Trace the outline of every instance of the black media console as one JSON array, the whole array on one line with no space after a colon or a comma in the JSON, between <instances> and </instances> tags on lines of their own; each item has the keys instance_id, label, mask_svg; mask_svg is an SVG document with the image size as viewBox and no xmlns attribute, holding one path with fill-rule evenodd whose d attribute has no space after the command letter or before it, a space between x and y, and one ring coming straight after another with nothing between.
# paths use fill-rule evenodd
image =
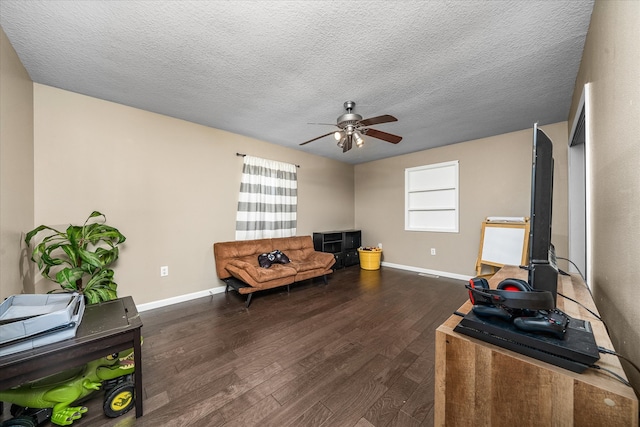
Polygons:
<instances>
[{"instance_id":1,"label":"black media console","mask_svg":"<svg viewBox=\"0 0 640 427\"><path fill-rule=\"evenodd\" d=\"M343 230L339 231L315 232L313 234L314 249L317 251L332 253L337 261L333 268L338 269L354 265L359 264L358 249L361 245L361 230Z\"/></svg>"}]
</instances>

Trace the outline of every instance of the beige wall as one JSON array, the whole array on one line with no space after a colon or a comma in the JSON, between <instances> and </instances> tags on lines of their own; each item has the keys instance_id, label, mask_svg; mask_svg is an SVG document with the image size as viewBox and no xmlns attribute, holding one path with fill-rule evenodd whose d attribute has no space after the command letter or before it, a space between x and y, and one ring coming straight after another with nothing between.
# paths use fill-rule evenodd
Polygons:
<instances>
[{"instance_id":1,"label":"beige wall","mask_svg":"<svg viewBox=\"0 0 640 427\"><path fill-rule=\"evenodd\" d=\"M588 126L590 137L586 149L590 155L593 187L590 193L592 204L588 207L592 215L592 246L588 249L592 254L592 286L597 305L607 324L617 351L640 364L640 286L638 282L638 262L640 258L640 84L640 1L608 1L596 0L574 93L571 118L575 112L584 84L590 83L592 120ZM637 394L640 390L640 374L627 366L627 372L634 385Z\"/></svg>"},{"instance_id":2,"label":"beige wall","mask_svg":"<svg viewBox=\"0 0 640 427\"><path fill-rule=\"evenodd\" d=\"M356 191L356 227L363 229L363 245L383 244L383 261L391 263L465 276L473 276L480 242L481 222L488 216L529 216L530 211L532 144L532 129L520 131L451 145L355 166ZM460 213L458 233L404 231L404 169L454 160L459 160L459 201ZM568 244L567 229L567 122L541 127L554 142L555 169L552 238L558 255L567 256ZM430 255L430 248L436 248L436 256Z\"/></svg>"},{"instance_id":3,"label":"beige wall","mask_svg":"<svg viewBox=\"0 0 640 427\"><path fill-rule=\"evenodd\" d=\"M61 225L82 222L94 209L105 213L109 224L119 229L127 238L115 270L120 295L132 295L137 304L145 303L205 290L221 285L215 274L212 245L215 241L235 240L235 215L242 163L236 152L298 164L299 203L298 208L298 235L309 235L315 230L354 227L353 167L347 164L165 116L42 85L34 84L35 184L35 224ZM169 267L169 276L161 278L158 271L163 264ZM40 282L35 291L47 288Z\"/></svg>"},{"instance_id":4,"label":"beige wall","mask_svg":"<svg viewBox=\"0 0 640 427\"><path fill-rule=\"evenodd\" d=\"M529 212L531 129L360 165L356 167L222 131L46 86L34 84L35 202L33 226L41 224L63 227L71 222L80 224L93 209L107 214L109 224L118 227L128 238L116 267L116 276L121 295L133 295L138 304L197 292L221 285L215 276L211 245L214 241L233 240L236 202L242 160L234 154L240 152L299 164L299 235L309 234L313 231L356 227L363 229L363 244L384 243L384 261L402 265L464 275L473 275L480 235L480 222L488 215L524 216ZM460 233L404 232L404 168L455 159L460 160ZM566 123L542 127L556 143L556 190L553 238L560 254L566 253ZM36 284L36 293L51 289L56 286L42 280ZM160 279L158 268L163 265L169 265L170 275ZM427 255L431 246L437 248L438 256Z\"/></svg>"},{"instance_id":5,"label":"beige wall","mask_svg":"<svg viewBox=\"0 0 640 427\"><path fill-rule=\"evenodd\" d=\"M33 220L34 193L33 186L33 84L31 80L2 29L0 27L0 301L9 295L21 293L24 285L27 292L33 291L30 262L25 262L20 252L24 247L22 233L32 228Z\"/></svg>"}]
</instances>

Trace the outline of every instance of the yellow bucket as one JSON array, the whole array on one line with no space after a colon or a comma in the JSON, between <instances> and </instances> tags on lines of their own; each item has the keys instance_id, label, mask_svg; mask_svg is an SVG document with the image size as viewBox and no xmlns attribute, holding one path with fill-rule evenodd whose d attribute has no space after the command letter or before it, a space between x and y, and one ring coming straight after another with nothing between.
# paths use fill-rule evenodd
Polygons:
<instances>
[{"instance_id":1,"label":"yellow bucket","mask_svg":"<svg viewBox=\"0 0 640 427\"><path fill-rule=\"evenodd\" d=\"M358 249L360 263L361 269L368 270L376 270L380 269L381 258L382 250L364 250Z\"/></svg>"}]
</instances>

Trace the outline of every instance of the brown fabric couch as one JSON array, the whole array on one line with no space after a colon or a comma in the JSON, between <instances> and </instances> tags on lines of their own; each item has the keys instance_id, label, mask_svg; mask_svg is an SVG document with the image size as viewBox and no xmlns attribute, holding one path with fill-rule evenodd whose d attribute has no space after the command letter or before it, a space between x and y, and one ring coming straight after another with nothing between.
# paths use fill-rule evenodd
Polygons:
<instances>
[{"instance_id":1,"label":"brown fabric couch","mask_svg":"<svg viewBox=\"0 0 640 427\"><path fill-rule=\"evenodd\" d=\"M331 268L335 262L333 254L315 251L311 236L296 236L294 237L258 239L254 240L220 242L214 243L213 248L218 277L226 283L226 292L232 287L241 294L248 294L246 306L250 304L252 294L257 291L283 286L311 278L323 276L326 284L326 275L332 273ZM258 255L280 249L290 260L288 264L274 264L268 268L259 267Z\"/></svg>"}]
</instances>

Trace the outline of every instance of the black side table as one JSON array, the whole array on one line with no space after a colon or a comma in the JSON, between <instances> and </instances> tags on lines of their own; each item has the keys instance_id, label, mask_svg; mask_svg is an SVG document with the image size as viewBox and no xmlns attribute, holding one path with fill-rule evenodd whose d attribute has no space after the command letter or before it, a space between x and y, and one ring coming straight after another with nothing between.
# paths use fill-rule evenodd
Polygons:
<instances>
[{"instance_id":1,"label":"black side table","mask_svg":"<svg viewBox=\"0 0 640 427\"><path fill-rule=\"evenodd\" d=\"M114 300L86 306L84 315L74 338L65 340L29 350L0 357L0 391L75 367L80 366L109 354L132 348L134 349L135 373L134 371L136 418L143 416L142 368L141 355L141 331L142 323L132 297L128 296Z\"/></svg>"}]
</instances>

